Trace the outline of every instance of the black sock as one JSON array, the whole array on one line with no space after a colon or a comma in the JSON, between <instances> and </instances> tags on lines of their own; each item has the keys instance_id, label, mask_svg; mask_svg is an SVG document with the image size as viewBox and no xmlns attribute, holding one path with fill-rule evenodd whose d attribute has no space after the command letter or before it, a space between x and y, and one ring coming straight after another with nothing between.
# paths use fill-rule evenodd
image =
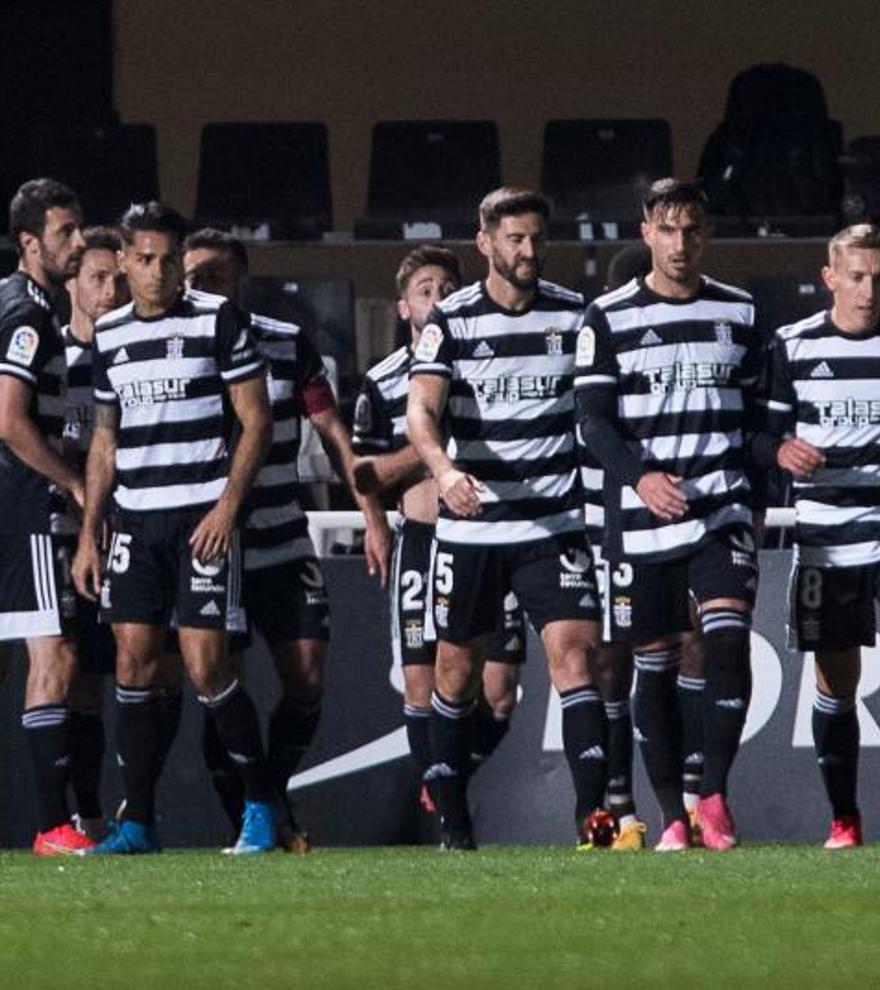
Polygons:
<instances>
[{"instance_id":1,"label":"black sock","mask_svg":"<svg viewBox=\"0 0 880 990\"><path fill-rule=\"evenodd\" d=\"M286 795L288 782L299 764L314 736L320 720L321 710L321 697L312 702L303 702L290 698L281 697L270 718L268 737L268 760L276 787L281 794Z\"/></svg>"},{"instance_id":2,"label":"black sock","mask_svg":"<svg viewBox=\"0 0 880 990\"><path fill-rule=\"evenodd\" d=\"M681 719L676 683L680 654L677 646L666 649L635 653L634 660L637 676L635 695L635 733L646 770L661 811L664 829L672 822L686 817L681 791Z\"/></svg>"},{"instance_id":3,"label":"black sock","mask_svg":"<svg viewBox=\"0 0 880 990\"><path fill-rule=\"evenodd\" d=\"M71 711L69 727L71 761L70 770L70 782L76 802L77 811L81 818L94 819L102 817L100 793L101 776L105 749L105 735L102 712L85 712Z\"/></svg>"},{"instance_id":4,"label":"black sock","mask_svg":"<svg viewBox=\"0 0 880 990\"><path fill-rule=\"evenodd\" d=\"M855 697L832 697L817 690L812 717L813 734L817 757L827 794L832 806L834 818L858 815L857 794L857 782L860 733Z\"/></svg>"},{"instance_id":5,"label":"black sock","mask_svg":"<svg viewBox=\"0 0 880 990\"><path fill-rule=\"evenodd\" d=\"M118 684L116 690L118 710L117 732L118 754L120 762L126 802L123 818L146 824L152 824L155 816L155 786L158 778L160 745L160 734L158 708L152 688L129 688Z\"/></svg>"},{"instance_id":6,"label":"black sock","mask_svg":"<svg viewBox=\"0 0 880 990\"><path fill-rule=\"evenodd\" d=\"M404 704L404 719L411 756L417 769L420 780L431 764L430 725L432 709L420 707L414 705Z\"/></svg>"},{"instance_id":7,"label":"black sock","mask_svg":"<svg viewBox=\"0 0 880 990\"><path fill-rule=\"evenodd\" d=\"M607 726L604 707L598 689L585 685L559 692L562 711L562 728L563 746L572 777L576 796L575 815L576 821L579 826L587 814L603 805L607 779Z\"/></svg>"},{"instance_id":8,"label":"black sock","mask_svg":"<svg viewBox=\"0 0 880 990\"><path fill-rule=\"evenodd\" d=\"M703 678L686 677L679 674L677 681L678 698L682 725L682 789L689 807L695 804L699 794L702 780L704 759L703 752L703 693L705 682Z\"/></svg>"},{"instance_id":9,"label":"black sock","mask_svg":"<svg viewBox=\"0 0 880 990\"><path fill-rule=\"evenodd\" d=\"M181 718L183 699L182 690L178 689L169 690L163 689L156 693L157 712L159 731L158 773L164 768L169 753L178 732Z\"/></svg>"},{"instance_id":10,"label":"black sock","mask_svg":"<svg viewBox=\"0 0 880 990\"><path fill-rule=\"evenodd\" d=\"M264 754L256 711L247 691L235 679L219 694L211 699L200 695L199 700L211 710L219 737L242 778L246 800L266 802L271 800L274 793L267 761Z\"/></svg>"},{"instance_id":11,"label":"black sock","mask_svg":"<svg viewBox=\"0 0 880 990\"><path fill-rule=\"evenodd\" d=\"M32 764L37 800L40 832L46 832L67 822L70 816L66 795L70 764L69 731L69 711L65 704L47 704L33 707L22 712L21 721Z\"/></svg>"},{"instance_id":12,"label":"black sock","mask_svg":"<svg viewBox=\"0 0 880 990\"><path fill-rule=\"evenodd\" d=\"M629 697L620 700L604 702L608 728L607 761L607 801L610 809L618 818L636 813L632 790L633 744L633 731Z\"/></svg>"},{"instance_id":13,"label":"black sock","mask_svg":"<svg viewBox=\"0 0 880 990\"><path fill-rule=\"evenodd\" d=\"M474 719L472 761L472 770L477 769L497 748L508 733L510 725L509 715L499 719L488 705L478 703L474 708Z\"/></svg>"},{"instance_id":14,"label":"black sock","mask_svg":"<svg viewBox=\"0 0 880 990\"><path fill-rule=\"evenodd\" d=\"M204 713L202 744L205 762L211 776L212 783L227 816L236 831L241 827L244 804L244 787L240 776L219 737L211 710L206 707Z\"/></svg>"},{"instance_id":15,"label":"black sock","mask_svg":"<svg viewBox=\"0 0 880 990\"><path fill-rule=\"evenodd\" d=\"M718 793L726 796L728 776L738 750L751 695L750 640L751 618L749 614L727 609L711 609L701 615L706 666L703 707L704 711L704 769L700 793L703 798Z\"/></svg>"},{"instance_id":16,"label":"black sock","mask_svg":"<svg viewBox=\"0 0 880 990\"><path fill-rule=\"evenodd\" d=\"M440 815L442 827L453 831L470 830L470 818L467 803L467 787L472 741L473 720L470 716L473 706L473 701L457 702L447 701L435 691L432 695L432 715L430 729L432 764L427 771L425 779L430 782Z\"/></svg>"}]
</instances>

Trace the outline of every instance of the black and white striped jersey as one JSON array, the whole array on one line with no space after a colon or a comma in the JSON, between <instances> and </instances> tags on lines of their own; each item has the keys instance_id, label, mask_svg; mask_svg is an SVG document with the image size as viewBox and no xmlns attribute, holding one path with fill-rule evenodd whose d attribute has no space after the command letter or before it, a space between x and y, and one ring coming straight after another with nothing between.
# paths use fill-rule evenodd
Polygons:
<instances>
[{"instance_id":1,"label":"black and white striped jersey","mask_svg":"<svg viewBox=\"0 0 880 990\"><path fill-rule=\"evenodd\" d=\"M442 504L437 526L438 540L477 545L498 545L526 542L582 528L583 505L572 426L574 351L584 305L583 296L541 279L531 306L524 312L509 312L492 301L481 282L454 292L435 307L416 348L410 374L442 375L450 380L444 425L448 433L447 453L460 469L473 475L481 484L482 513L473 518L457 518Z\"/></svg>"},{"instance_id":2,"label":"black and white striped jersey","mask_svg":"<svg viewBox=\"0 0 880 990\"><path fill-rule=\"evenodd\" d=\"M91 438L94 420L94 388L92 378L92 345L77 340L68 324L62 331L65 348L66 372L66 394L65 398L63 436L66 450L77 452L77 459L83 468Z\"/></svg>"},{"instance_id":3,"label":"black and white striped jersey","mask_svg":"<svg viewBox=\"0 0 880 990\"><path fill-rule=\"evenodd\" d=\"M846 334L835 327L828 310L775 331L761 401L766 404L768 431L777 438L793 434L823 451L827 462L808 479L793 479L796 515L795 560L809 567L846 567L880 563L880 331L876 329L860 334Z\"/></svg>"},{"instance_id":4,"label":"black and white striped jersey","mask_svg":"<svg viewBox=\"0 0 880 990\"><path fill-rule=\"evenodd\" d=\"M255 349L247 317L225 298L187 289L168 312L154 318L139 318L131 303L98 319L94 340L93 367L95 401L117 407L120 416L117 438L115 501L122 510L141 512L208 506L216 502L225 487L229 463L229 446L234 417L226 395L227 386L263 373L263 364Z\"/></svg>"},{"instance_id":5,"label":"black and white striped jersey","mask_svg":"<svg viewBox=\"0 0 880 990\"><path fill-rule=\"evenodd\" d=\"M323 361L299 326L256 314L251 314L252 329L257 350L267 366L267 385L273 418L273 437L269 451L248 496L249 511L243 533L244 571L254 571L316 554L308 532L308 520L298 501L299 476L297 460L300 450L302 417L309 414L303 399L309 389L319 384L329 391Z\"/></svg>"},{"instance_id":6,"label":"black and white striped jersey","mask_svg":"<svg viewBox=\"0 0 880 990\"><path fill-rule=\"evenodd\" d=\"M749 294L703 275L696 295L687 301L659 297L638 278L598 298L588 307L577 345L575 391L579 424L600 409L609 410L613 427L642 471L664 471L683 478L682 490L690 505L684 519L663 523L646 508L634 489L637 477L620 484L613 463L605 463L605 548L609 557L656 561L686 556L708 533L737 524L751 524L751 495L746 472L745 439L746 418L753 416L753 398L760 371L761 342L754 325L755 309ZM601 480L597 475L591 488L594 492Z\"/></svg>"},{"instance_id":7,"label":"black and white striped jersey","mask_svg":"<svg viewBox=\"0 0 880 990\"><path fill-rule=\"evenodd\" d=\"M53 303L45 291L24 272L16 272L0 282L0 375L10 376L26 383L31 391L29 414L43 435L60 451L62 430L65 380L64 351L59 323L53 309ZM7 445L0 441L0 532L49 532L50 495L48 480L23 463Z\"/></svg>"},{"instance_id":8,"label":"black and white striped jersey","mask_svg":"<svg viewBox=\"0 0 880 990\"><path fill-rule=\"evenodd\" d=\"M403 346L370 368L365 375L355 406L352 443L354 452L359 455L384 454L398 451L407 445L406 415L410 367L413 355L409 346Z\"/></svg>"}]
</instances>

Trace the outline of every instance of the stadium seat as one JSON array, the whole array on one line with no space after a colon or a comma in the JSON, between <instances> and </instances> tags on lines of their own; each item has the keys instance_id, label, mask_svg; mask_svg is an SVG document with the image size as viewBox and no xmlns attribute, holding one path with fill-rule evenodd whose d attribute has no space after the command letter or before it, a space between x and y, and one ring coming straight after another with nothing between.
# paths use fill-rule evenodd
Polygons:
<instances>
[{"instance_id":1,"label":"stadium seat","mask_svg":"<svg viewBox=\"0 0 880 990\"><path fill-rule=\"evenodd\" d=\"M667 121L660 119L570 119L548 121L545 127L541 179L541 189L554 203L553 234L560 237L589 240L627 238L637 235L641 201L650 182L672 174L672 157L670 127Z\"/></svg>"},{"instance_id":2,"label":"stadium seat","mask_svg":"<svg viewBox=\"0 0 880 990\"><path fill-rule=\"evenodd\" d=\"M159 198L156 138L154 126L145 124L84 124L5 125L0 142L0 195L6 204L20 184L28 179L48 175L69 185L79 194L87 224L114 223L132 202ZM8 215L3 209L2 228L7 229Z\"/></svg>"},{"instance_id":3,"label":"stadium seat","mask_svg":"<svg viewBox=\"0 0 880 990\"><path fill-rule=\"evenodd\" d=\"M196 213L196 224L230 229L246 239L279 240L320 238L332 225L327 126L319 122L248 122L244 123L211 123L202 128Z\"/></svg>"},{"instance_id":4,"label":"stadium seat","mask_svg":"<svg viewBox=\"0 0 880 990\"><path fill-rule=\"evenodd\" d=\"M471 237L477 229L477 206L486 193L501 185L499 141L496 123L484 120L448 121L383 121L373 126L366 216L355 221L355 237L363 238L423 240L444 237Z\"/></svg>"},{"instance_id":5,"label":"stadium seat","mask_svg":"<svg viewBox=\"0 0 880 990\"><path fill-rule=\"evenodd\" d=\"M781 63L758 64L735 75L729 87L724 117L709 136L699 161L698 176L706 188L712 213L717 216L716 233L722 236L827 236L838 228L843 188L841 166L842 130L840 122L830 118L822 83L813 73Z\"/></svg>"}]
</instances>

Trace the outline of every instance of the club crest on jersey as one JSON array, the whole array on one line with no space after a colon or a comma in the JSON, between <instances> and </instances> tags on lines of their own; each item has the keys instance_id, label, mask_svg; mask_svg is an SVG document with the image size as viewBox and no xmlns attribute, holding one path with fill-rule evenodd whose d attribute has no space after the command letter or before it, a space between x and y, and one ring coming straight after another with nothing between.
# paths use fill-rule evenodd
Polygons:
<instances>
[{"instance_id":1,"label":"club crest on jersey","mask_svg":"<svg viewBox=\"0 0 880 990\"><path fill-rule=\"evenodd\" d=\"M586 326L579 331L576 347L576 364L579 366L588 367L592 365L595 357L595 332L592 327Z\"/></svg>"},{"instance_id":2,"label":"club crest on jersey","mask_svg":"<svg viewBox=\"0 0 880 990\"><path fill-rule=\"evenodd\" d=\"M435 360L443 340L443 336L442 332L438 326L434 324L428 324L422 331L420 339L415 351L415 356L418 361L430 362Z\"/></svg>"},{"instance_id":3,"label":"club crest on jersey","mask_svg":"<svg viewBox=\"0 0 880 990\"><path fill-rule=\"evenodd\" d=\"M183 357L184 341L183 337L172 337L167 340L166 351L166 358L173 360L181 359Z\"/></svg>"},{"instance_id":4,"label":"club crest on jersey","mask_svg":"<svg viewBox=\"0 0 880 990\"><path fill-rule=\"evenodd\" d=\"M732 346L733 342L733 329L730 323L726 321L718 321L714 324L714 328L717 342L724 346Z\"/></svg>"},{"instance_id":5,"label":"club crest on jersey","mask_svg":"<svg viewBox=\"0 0 880 990\"><path fill-rule=\"evenodd\" d=\"M12 335L7 350L7 358L16 363L28 367L32 364L39 345L39 336L35 328L23 326L16 329Z\"/></svg>"},{"instance_id":6,"label":"club crest on jersey","mask_svg":"<svg viewBox=\"0 0 880 990\"><path fill-rule=\"evenodd\" d=\"M561 356L563 353L563 337L561 332L556 328L552 327L545 330L545 342L547 355L552 356Z\"/></svg>"}]
</instances>

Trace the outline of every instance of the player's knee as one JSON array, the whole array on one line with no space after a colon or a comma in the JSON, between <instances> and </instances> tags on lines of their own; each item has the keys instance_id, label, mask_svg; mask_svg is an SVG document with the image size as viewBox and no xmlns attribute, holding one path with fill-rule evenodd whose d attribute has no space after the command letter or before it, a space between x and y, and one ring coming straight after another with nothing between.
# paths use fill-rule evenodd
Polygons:
<instances>
[{"instance_id":1,"label":"player's knee","mask_svg":"<svg viewBox=\"0 0 880 990\"><path fill-rule=\"evenodd\" d=\"M443 642L439 642L435 667L435 679L437 691L444 697L451 701L463 701L475 697L477 682L477 666L473 652L467 647Z\"/></svg>"},{"instance_id":2,"label":"player's knee","mask_svg":"<svg viewBox=\"0 0 880 990\"><path fill-rule=\"evenodd\" d=\"M404 685L404 703L415 708L429 708L431 700L431 696L434 686L434 675L433 668L427 665L409 665L403 667Z\"/></svg>"}]
</instances>

